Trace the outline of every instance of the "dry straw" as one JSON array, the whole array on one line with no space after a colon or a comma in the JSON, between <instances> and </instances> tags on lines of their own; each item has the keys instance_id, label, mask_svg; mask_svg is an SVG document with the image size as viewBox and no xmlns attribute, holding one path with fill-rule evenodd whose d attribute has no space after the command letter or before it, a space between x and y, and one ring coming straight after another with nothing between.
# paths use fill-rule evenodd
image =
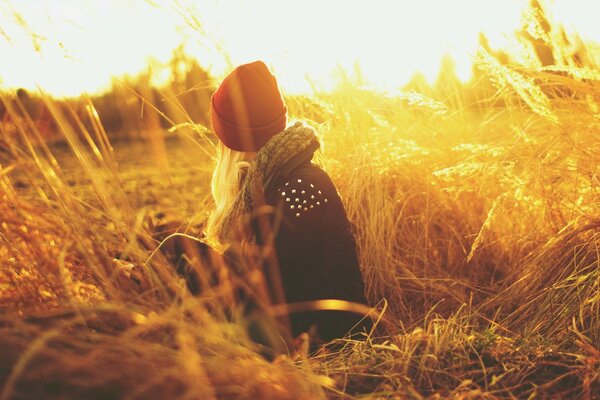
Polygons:
<instances>
[{"instance_id":1,"label":"dry straw","mask_svg":"<svg viewBox=\"0 0 600 400\"><path fill-rule=\"evenodd\" d=\"M63 169L64 159L56 156L56 148L48 145L23 104L10 92L0 98L8 116L0 125L0 266L1 305L5 311L0 321L0 379L2 398L291 398L463 398L576 397L592 399L600 392L600 310L599 303L600 139L598 55L585 48L571 57L538 10L532 16L541 30L530 29L536 40L558 55L554 66L514 65L482 48L476 80L449 93L442 87L422 92L382 93L353 86L347 78L334 92L287 98L290 116L307 119L317 127L325 144L321 161L338 186L355 229L364 276L371 305L387 304L377 328L365 340L343 339L309 356L305 341L271 363L263 357L265 351L248 338L232 291L257 285L257 275L236 277L217 266L220 278L199 297L190 296L153 236L156 221L127 195L115 152L91 99L81 99L85 113L39 94L76 162L77 174L88 178L92 189L84 196L67 183L72 170ZM171 134L181 132L206 154L213 154L213 143L190 117L174 92L163 90L170 108ZM150 139L167 186L177 179L177 172L170 169L157 114ZM187 234L199 234L188 221L203 221L211 204L201 200L198 211L179 227ZM351 307L355 305L322 303L274 308L275 315L293 311L295 307ZM155 103L138 91L149 113ZM203 164L207 179L212 160L207 157ZM189 18L190 24L200 28L199 19ZM178 1L177 12L188 9Z\"/></svg>"}]
</instances>

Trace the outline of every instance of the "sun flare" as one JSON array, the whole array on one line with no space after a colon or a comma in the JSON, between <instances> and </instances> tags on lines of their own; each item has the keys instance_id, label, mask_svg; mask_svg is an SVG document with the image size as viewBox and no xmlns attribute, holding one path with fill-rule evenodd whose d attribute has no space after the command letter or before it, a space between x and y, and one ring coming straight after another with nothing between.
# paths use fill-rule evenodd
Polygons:
<instances>
[{"instance_id":1,"label":"sun flare","mask_svg":"<svg viewBox=\"0 0 600 400\"><path fill-rule=\"evenodd\" d=\"M325 2L314 0L295 2L266 0L206 1L200 4L164 1L158 3L140 0L94 2L69 0L44 4L34 2L9 0L0 4L0 52L5 60L0 70L0 86L34 89L38 86L56 95L76 95L82 92L97 92L107 88L114 77L139 73L151 62L166 63L175 47L185 44L186 51L195 57L217 77L225 73L234 65L258 59L264 59L278 75L283 89L292 93L306 92L314 87L325 91L333 86L340 71L357 75L371 86L395 89L408 82L415 73L421 73L430 82L434 82L439 72L441 58L449 54L455 62L457 77L464 81L471 77L473 56L477 48L479 32L484 32L494 47L508 46L506 36L518 29L525 0L489 1L462 0L450 2L427 0L417 2L379 0L372 2L333 0ZM573 1L557 0L548 6L555 9L568 26L579 28L587 37L600 38L600 30L589 13L577 12L591 6L584 0ZM201 20L188 21L192 10Z\"/></svg>"}]
</instances>

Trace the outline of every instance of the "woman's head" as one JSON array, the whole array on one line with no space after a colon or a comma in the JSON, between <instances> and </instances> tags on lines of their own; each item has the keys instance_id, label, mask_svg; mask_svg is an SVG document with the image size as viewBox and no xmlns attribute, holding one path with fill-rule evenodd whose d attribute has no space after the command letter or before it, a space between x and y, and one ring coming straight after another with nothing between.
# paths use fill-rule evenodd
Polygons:
<instances>
[{"instance_id":1,"label":"woman's head","mask_svg":"<svg viewBox=\"0 0 600 400\"><path fill-rule=\"evenodd\" d=\"M215 243L222 242L220 227L222 222L239 192L243 180L256 151L266 144L270 138L285 129L287 121L287 110L276 80L262 61L239 65L225 78L213 95L211 102L211 119L213 130L219 139L215 167L212 178L211 191L216 206L210 216L206 232L209 239Z\"/></svg>"},{"instance_id":2,"label":"woman's head","mask_svg":"<svg viewBox=\"0 0 600 400\"><path fill-rule=\"evenodd\" d=\"M231 150L249 152L254 152L260 149L271 137L285 129L287 118L287 109L275 78L262 61L256 61L252 63L240 65L227 75L213 95L211 102L211 119L213 130L223 144Z\"/></svg>"}]
</instances>

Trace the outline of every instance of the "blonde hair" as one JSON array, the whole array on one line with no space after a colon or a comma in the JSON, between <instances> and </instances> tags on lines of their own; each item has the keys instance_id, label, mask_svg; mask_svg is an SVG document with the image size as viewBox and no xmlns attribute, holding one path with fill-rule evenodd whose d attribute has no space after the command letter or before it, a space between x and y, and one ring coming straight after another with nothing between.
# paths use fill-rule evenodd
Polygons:
<instances>
[{"instance_id":1,"label":"blonde hair","mask_svg":"<svg viewBox=\"0 0 600 400\"><path fill-rule=\"evenodd\" d=\"M211 186L211 192L215 202L215 206L208 219L206 231L206 236L209 242L218 247L222 247L226 245L221 230L222 223L237 196L239 195L240 189L252 160L255 153L241 152L230 149L219 142L217 148L216 164L212 175Z\"/></svg>"}]
</instances>

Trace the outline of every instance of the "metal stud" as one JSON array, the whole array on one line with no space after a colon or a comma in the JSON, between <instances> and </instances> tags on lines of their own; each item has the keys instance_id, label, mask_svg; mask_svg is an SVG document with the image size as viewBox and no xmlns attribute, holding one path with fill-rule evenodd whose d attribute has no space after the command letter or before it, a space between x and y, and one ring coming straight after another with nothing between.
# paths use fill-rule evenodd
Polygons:
<instances>
[{"instance_id":1,"label":"metal stud","mask_svg":"<svg viewBox=\"0 0 600 400\"><path fill-rule=\"evenodd\" d=\"M306 192L307 191L303 190L302 189L301 194L305 194Z\"/></svg>"},{"instance_id":2,"label":"metal stud","mask_svg":"<svg viewBox=\"0 0 600 400\"><path fill-rule=\"evenodd\" d=\"M295 198L295 202L299 202L301 200L299 198Z\"/></svg>"},{"instance_id":3,"label":"metal stud","mask_svg":"<svg viewBox=\"0 0 600 400\"><path fill-rule=\"evenodd\" d=\"M300 215L300 213L296 213L296 217L299 217Z\"/></svg>"},{"instance_id":4,"label":"metal stud","mask_svg":"<svg viewBox=\"0 0 600 400\"><path fill-rule=\"evenodd\" d=\"M324 202L327 203L328 201L327 197L326 199L325 197Z\"/></svg>"},{"instance_id":5,"label":"metal stud","mask_svg":"<svg viewBox=\"0 0 600 400\"><path fill-rule=\"evenodd\" d=\"M287 182L286 181L285 186L288 186L289 184L289 182Z\"/></svg>"},{"instance_id":6,"label":"metal stud","mask_svg":"<svg viewBox=\"0 0 600 400\"><path fill-rule=\"evenodd\" d=\"M286 192L282 192L281 195L284 196L286 195Z\"/></svg>"},{"instance_id":7,"label":"metal stud","mask_svg":"<svg viewBox=\"0 0 600 400\"><path fill-rule=\"evenodd\" d=\"M299 183L302 183L302 179L297 179L298 184Z\"/></svg>"},{"instance_id":8,"label":"metal stud","mask_svg":"<svg viewBox=\"0 0 600 400\"><path fill-rule=\"evenodd\" d=\"M310 187L313 188L314 188L314 186L311 182Z\"/></svg>"},{"instance_id":9,"label":"metal stud","mask_svg":"<svg viewBox=\"0 0 600 400\"><path fill-rule=\"evenodd\" d=\"M291 204L290 209L295 209L295 207L296 206L292 205Z\"/></svg>"},{"instance_id":10,"label":"metal stud","mask_svg":"<svg viewBox=\"0 0 600 400\"><path fill-rule=\"evenodd\" d=\"M320 205L320 202L318 201L315 203L318 205Z\"/></svg>"},{"instance_id":11,"label":"metal stud","mask_svg":"<svg viewBox=\"0 0 600 400\"><path fill-rule=\"evenodd\" d=\"M289 198L290 197L286 198L286 202L290 202L292 200Z\"/></svg>"},{"instance_id":12,"label":"metal stud","mask_svg":"<svg viewBox=\"0 0 600 400\"><path fill-rule=\"evenodd\" d=\"M311 210L313 207L314 209L314 205L310 205Z\"/></svg>"},{"instance_id":13,"label":"metal stud","mask_svg":"<svg viewBox=\"0 0 600 400\"><path fill-rule=\"evenodd\" d=\"M318 194L321 194L321 190L318 190Z\"/></svg>"},{"instance_id":14,"label":"metal stud","mask_svg":"<svg viewBox=\"0 0 600 400\"><path fill-rule=\"evenodd\" d=\"M305 206L304 211L308 211L308 207L307 209Z\"/></svg>"},{"instance_id":15,"label":"metal stud","mask_svg":"<svg viewBox=\"0 0 600 400\"><path fill-rule=\"evenodd\" d=\"M311 199L314 199L316 197L313 195L311 195Z\"/></svg>"},{"instance_id":16,"label":"metal stud","mask_svg":"<svg viewBox=\"0 0 600 400\"><path fill-rule=\"evenodd\" d=\"M296 189L292 189L291 193L292 191L292 194L296 193Z\"/></svg>"}]
</instances>

